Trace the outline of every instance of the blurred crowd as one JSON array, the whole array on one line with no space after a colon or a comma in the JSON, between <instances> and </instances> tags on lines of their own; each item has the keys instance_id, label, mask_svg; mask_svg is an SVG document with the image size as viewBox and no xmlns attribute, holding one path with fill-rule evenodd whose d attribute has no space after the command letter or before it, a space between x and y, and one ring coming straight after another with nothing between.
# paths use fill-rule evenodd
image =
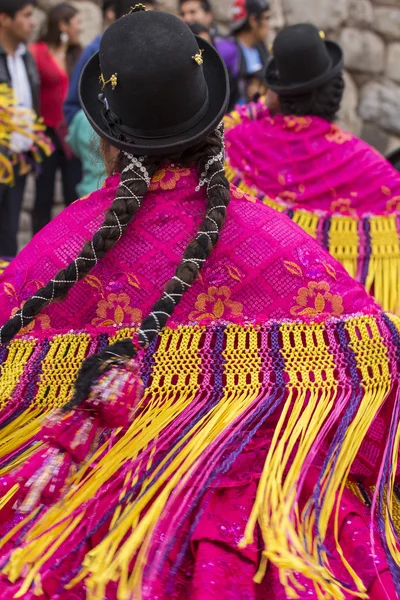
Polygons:
<instances>
[{"instance_id":1,"label":"blurred crowd","mask_svg":"<svg viewBox=\"0 0 400 600\"><path fill-rule=\"evenodd\" d=\"M80 75L87 61L100 49L101 34L84 49L80 43L82 24L78 10L66 2L59 3L51 9L38 41L29 45L35 25L34 18L35 0L0 0L0 83L6 83L12 87L19 106L31 109L43 120L46 134L52 143L53 153L44 159L36 178L35 198L32 213L32 232L36 233L50 221L54 202L57 171L61 173L63 199L65 206L98 188L99 183L104 176L99 144L95 141L92 129L80 107L79 94ZM178 0L177 12L194 33L202 37L217 48L224 60L229 74L231 93L229 111L238 103L245 103L265 93L265 71L268 59L267 41L269 32L270 7L267 0L236 0L233 7L231 30L223 34L216 24L209 0ZM17 254L17 235L27 176L23 174L16 177L13 185L0 184L0 256L12 257ZM131 9L132 0L103 0L104 29ZM29 153L32 142L29 136L15 135L12 140L12 151ZM146 9L157 10L157 0L145 1Z\"/></svg>"}]
</instances>

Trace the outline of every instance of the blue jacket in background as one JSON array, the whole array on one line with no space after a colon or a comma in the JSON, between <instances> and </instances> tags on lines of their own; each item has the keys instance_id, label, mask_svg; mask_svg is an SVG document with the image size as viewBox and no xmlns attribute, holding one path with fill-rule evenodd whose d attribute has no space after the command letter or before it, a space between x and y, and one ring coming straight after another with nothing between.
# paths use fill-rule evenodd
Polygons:
<instances>
[{"instance_id":1,"label":"blue jacket in background","mask_svg":"<svg viewBox=\"0 0 400 600\"><path fill-rule=\"evenodd\" d=\"M68 95L64 105L64 113L67 123L70 124L74 117L81 108L79 97L79 83L82 71L86 64L93 55L98 52L100 47L101 35L99 35L84 49L78 61L75 66L70 79Z\"/></svg>"}]
</instances>

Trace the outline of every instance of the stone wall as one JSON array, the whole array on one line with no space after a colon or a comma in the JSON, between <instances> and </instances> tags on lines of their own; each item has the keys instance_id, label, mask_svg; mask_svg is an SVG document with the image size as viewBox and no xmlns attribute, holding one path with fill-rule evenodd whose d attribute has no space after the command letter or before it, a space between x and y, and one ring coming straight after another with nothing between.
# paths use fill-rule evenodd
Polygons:
<instances>
[{"instance_id":1,"label":"stone wall","mask_svg":"<svg viewBox=\"0 0 400 600\"><path fill-rule=\"evenodd\" d=\"M361 136L384 153L400 145L400 0L272 0L273 8L272 35L284 25L307 21L312 22L342 44L345 54L346 76L346 91L341 116L341 122L343 126ZM95 0L72 0L72 3L81 9L85 24L83 42L87 44L101 29L101 14ZM217 19L223 26L228 24L232 0L212 0ZM39 0L38 21L42 22L44 18L44 11L59 0ZM177 0L158 0L161 8L172 11L176 8Z\"/></svg>"}]
</instances>

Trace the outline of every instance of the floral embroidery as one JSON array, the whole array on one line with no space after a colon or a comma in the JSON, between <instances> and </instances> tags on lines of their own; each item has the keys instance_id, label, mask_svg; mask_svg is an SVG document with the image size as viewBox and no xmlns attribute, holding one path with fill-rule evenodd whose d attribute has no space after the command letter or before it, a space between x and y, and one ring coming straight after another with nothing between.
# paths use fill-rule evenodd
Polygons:
<instances>
[{"instance_id":1,"label":"floral embroidery","mask_svg":"<svg viewBox=\"0 0 400 600\"><path fill-rule=\"evenodd\" d=\"M340 144L340 145L352 140L354 136L342 130L338 127L333 124L330 130L325 136L326 140L332 143Z\"/></svg>"},{"instance_id":2,"label":"floral embroidery","mask_svg":"<svg viewBox=\"0 0 400 600\"><path fill-rule=\"evenodd\" d=\"M184 168L170 168L162 168L156 172L156 173L153 177L150 187L150 191L165 190L171 190L175 188L178 181L183 177L190 175L191 172L190 169Z\"/></svg>"},{"instance_id":3,"label":"floral embroidery","mask_svg":"<svg viewBox=\"0 0 400 600\"><path fill-rule=\"evenodd\" d=\"M284 119L285 126L287 129L291 129L296 133L308 128L312 123L312 117L296 116L285 116Z\"/></svg>"},{"instance_id":4,"label":"floral embroidery","mask_svg":"<svg viewBox=\"0 0 400 600\"><path fill-rule=\"evenodd\" d=\"M41 330L50 329L51 325L50 317L45 314L39 314L34 320L25 327L20 330L19 334L26 334L30 332L35 328ZM11 316L13 316L20 310L19 307L14 307L11 312ZM22 305L23 306L25 302L23 302Z\"/></svg>"},{"instance_id":5,"label":"floral embroidery","mask_svg":"<svg viewBox=\"0 0 400 600\"><path fill-rule=\"evenodd\" d=\"M95 326L110 326L124 324L130 324L139 323L142 319L142 310L130 307L130 299L127 293L116 294L111 292L106 299L101 300L98 304L96 312L97 316L91 323Z\"/></svg>"},{"instance_id":6,"label":"floral embroidery","mask_svg":"<svg viewBox=\"0 0 400 600\"><path fill-rule=\"evenodd\" d=\"M191 313L189 317L192 320L200 321L206 319L226 319L232 316L241 316L243 309L243 305L239 302L230 300L231 292L227 286L223 286L219 288L213 286L213 287L208 288L208 293L201 293L198 297L195 306L196 310Z\"/></svg>"},{"instance_id":7,"label":"floral embroidery","mask_svg":"<svg viewBox=\"0 0 400 600\"><path fill-rule=\"evenodd\" d=\"M236 199L243 199L250 202L256 202L256 198L253 196L236 187L232 186L231 188L231 192L232 196Z\"/></svg>"},{"instance_id":8,"label":"floral embroidery","mask_svg":"<svg viewBox=\"0 0 400 600\"><path fill-rule=\"evenodd\" d=\"M296 300L297 305L291 308L291 314L295 316L304 316L315 317L319 315L332 316L339 316L344 312L342 297L336 294L331 293L329 284L323 281L321 282L309 282L307 287L304 287L299 290Z\"/></svg>"},{"instance_id":9,"label":"floral embroidery","mask_svg":"<svg viewBox=\"0 0 400 600\"><path fill-rule=\"evenodd\" d=\"M351 200L346 198L339 198L331 203L330 210L334 213L340 213L344 215L351 216L356 216L356 210L351 207Z\"/></svg>"},{"instance_id":10,"label":"floral embroidery","mask_svg":"<svg viewBox=\"0 0 400 600\"><path fill-rule=\"evenodd\" d=\"M392 212L400 210L400 196L398 195L389 200L386 205L386 211L388 212Z\"/></svg>"},{"instance_id":11,"label":"floral embroidery","mask_svg":"<svg viewBox=\"0 0 400 600\"><path fill-rule=\"evenodd\" d=\"M290 205L295 203L297 199L297 193L293 192L287 190L282 192L278 194L278 199Z\"/></svg>"}]
</instances>

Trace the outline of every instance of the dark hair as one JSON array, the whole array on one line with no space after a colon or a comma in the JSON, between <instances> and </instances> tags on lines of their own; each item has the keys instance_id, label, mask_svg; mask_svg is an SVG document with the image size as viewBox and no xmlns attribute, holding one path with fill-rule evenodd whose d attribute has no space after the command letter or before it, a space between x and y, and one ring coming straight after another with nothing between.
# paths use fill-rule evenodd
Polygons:
<instances>
[{"instance_id":1,"label":"dark hair","mask_svg":"<svg viewBox=\"0 0 400 600\"><path fill-rule=\"evenodd\" d=\"M54 300L65 298L76 282L83 279L99 261L113 248L123 235L127 227L141 207L142 201L148 190L150 179L158 168L165 160L149 157L139 159L121 152L117 169L121 174L121 180L113 202L105 217L103 224L94 235L92 239L86 243L77 259L63 269L44 287L26 301L24 305L0 330L0 343L8 343L25 326L32 322L37 315ZM148 316L143 319L138 335L140 346L147 347L164 327L184 294L198 278L202 267L219 239L219 232L224 222L230 197L229 185L224 168L223 124L219 128L194 147L177 157L170 157L171 162L186 165L198 165L202 178L207 180L207 190L208 206L197 235L188 245L173 278L166 284L164 292ZM132 341L128 339L109 347L101 354L90 357L85 361L76 382L74 398L66 408L67 410L81 403L87 398L91 385L108 364L111 368L110 357L134 356L136 352Z\"/></svg>"},{"instance_id":2,"label":"dark hair","mask_svg":"<svg viewBox=\"0 0 400 600\"><path fill-rule=\"evenodd\" d=\"M345 85L343 75L344 74L340 73L321 87L307 93L296 96L279 96L281 111L285 115L308 116L315 116L320 117L332 122L334 121L340 108Z\"/></svg>"},{"instance_id":3,"label":"dark hair","mask_svg":"<svg viewBox=\"0 0 400 600\"><path fill-rule=\"evenodd\" d=\"M198 36L203 33L208 33L209 35L209 30L206 26L196 22L188 25L193 34Z\"/></svg>"},{"instance_id":4,"label":"dark hair","mask_svg":"<svg viewBox=\"0 0 400 600\"><path fill-rule=\"evenodd\" d=\"M61 3L56 5L49 11L45 33L40 37L40 41L56 48L61 44L61 32L60 25L62 22L69 23L72 18L79 14L79 11L71 5L67 3ZM77 61L82 50L82 47L78 44L68 45L66 58L67 74L70 75Z\"/></svg>"},{"instance_id":5,"label":"dark hair","mask_svg":"<svg viewBox=\"0 0 400 600\"><path fill-rule=\"evenodd\" d=\"M207 13L212 13L212 8L210 3L209 0L194 0L200 3L203 10ZM179 0L179 8L181 8L183 4L193 0Z\"/></svg>"},{"instance_id":6,"label":"dark hair","mask_svg":"<svg viewBox=\"0 0 400 600\"><path fill-rule=\"evenodd\" d=\"M14 18L17 13L25 8L25 7L30 5L35 6L36 4L36 0L0 0L0 14L5 14L13 18Z\"/></svg>"},{"instance_id":7,"label":"dark hair","mask_svg":"<svg viewBox=\"0 0 400 600\"><path fill-rule=\"evenodd\" d=\"M397 171L400 171L400 148L399 148L392 152L386 157L387 159Z\"/></svg>"},{"instance_id":8,"label":"dark hair","mask_svg":"<svg viewBox=\"0 0 400 600\"><path fill-rule=\"evenodd\" d=\"M244 32L251 31L250 18L251 16L255 16L257 21L260 21L262 16L264 13L269 11L269 8L264 8L259 12L253 12L248 15L248 17L241 27L237 29L234 31L234 35L236 35L242 32Z\"/></svg>"},{"instance_id":9,"label":"dark hair","mask_svg":"<svg viewBox=\"0 0 400 600\"><path fill-rule=\"evenodd\" d=\"M109 9L115 9L115 0L104 0L103 2L102 9L104 15Z\"/></svg>"}]
</instances>

